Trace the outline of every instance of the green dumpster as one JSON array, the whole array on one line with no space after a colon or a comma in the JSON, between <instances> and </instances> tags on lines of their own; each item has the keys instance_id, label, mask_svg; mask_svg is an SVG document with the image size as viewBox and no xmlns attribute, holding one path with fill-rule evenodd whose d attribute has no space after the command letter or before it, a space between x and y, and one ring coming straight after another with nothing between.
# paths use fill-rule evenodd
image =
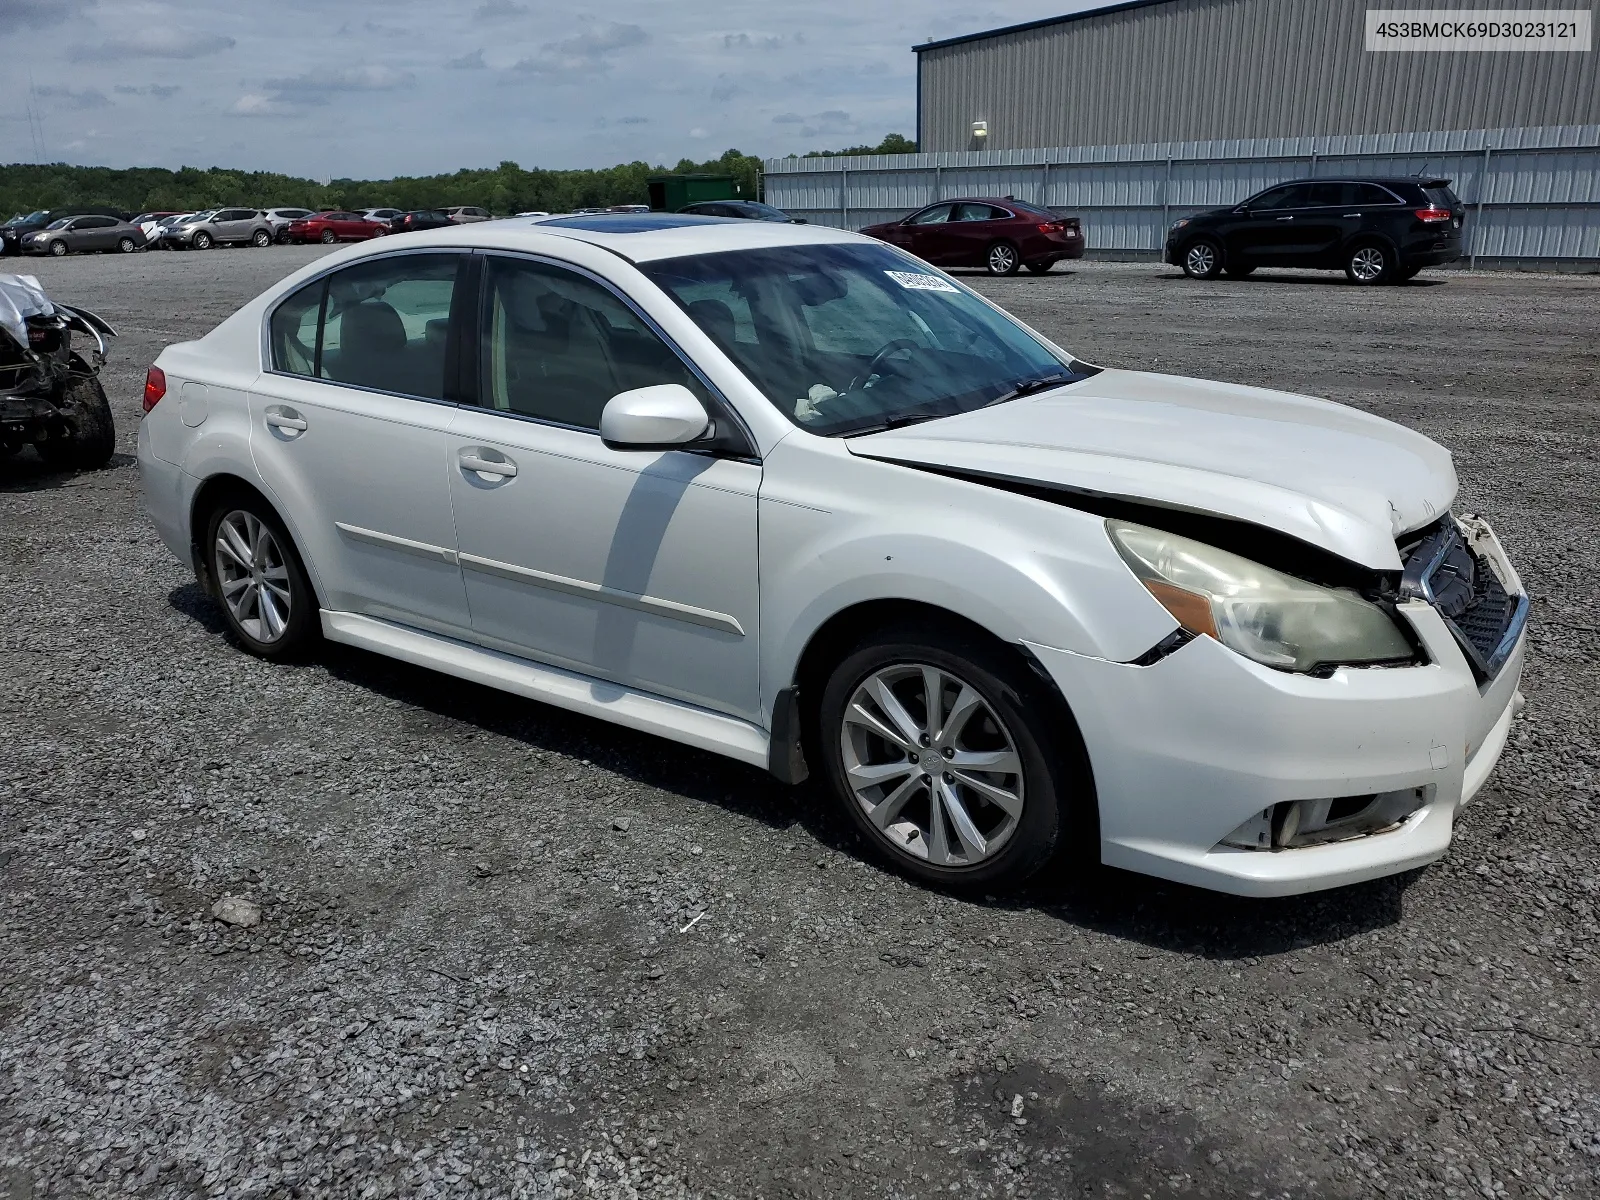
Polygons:
<instances>
[{"instance_id":1,"label":"green dumpster","mask_svg":"<svg viewBox=\"0 0 1600 1200\"><path fill-rule=\"evenodd\" d=\"M739 186L734 176L704 173L666 175L650 178L648 184L650 207L656 211L675 212L689 204L704 201L726 200L739 198Z\"/></svg>"}]
</instances>

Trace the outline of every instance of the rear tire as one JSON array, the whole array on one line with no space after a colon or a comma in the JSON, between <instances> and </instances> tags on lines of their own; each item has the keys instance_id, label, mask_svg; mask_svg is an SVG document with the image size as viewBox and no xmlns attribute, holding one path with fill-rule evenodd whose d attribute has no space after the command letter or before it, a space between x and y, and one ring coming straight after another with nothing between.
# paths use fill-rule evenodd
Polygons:
<instances>
[{"instance_id":1,"label":"rear tire","mask_svg":"<svg viewBox=\"0 0 1600 1200\"><path fill-rule=\"evenodd\" d=\"M1354 248L1348 254L1345 265L1345 271L1350 282L1360 286L1375 286L1394 282L1399 276L1394 254L1387 247L1370 241Z\"/></svg>"},{"instance_id":2,"label":"rear tire","mask_svg":"<svg viewBox=\"0 0 1600 1200\"><path fill-rule=\"evenodd\" d=\"M126 254L134 253L138 248L137 243L130 237L122 237L118 243L118 248L119 252Z\"/></svg>"},{"instance_id":3,"label":"rear tire","mask_svg":"<svg viewBox=\"0 0 1600 1200\"><path fill-rule=\"evenodd\" d=\"M1082 827L1072 806L1093 801L1092 784L1061 750L1061 713L1036 679L1001 648L965 631L929 623L891 626L862 640L834 669L819 698L815 741L836 801L877 856L908 877L936 887L960 890L1015 889L1057 855L1068 832ZM930 721L929 680L941 711ZM1098 844L1079 847L1087 860L1098 861Z\"/></svg>"},{"instance_id":4,"label":"rear tire","mask_svg":"<svg viewBox=\"0 0 1600 1200\"><path fill-rule=\"evenodd\" d=\"M253 245L258 248L266 248L270 246L272 242L272 237L269 231L263 229L259 229L254 232L251 240Z\"/></svg>"},{"instance_id":5,"label":"rear tire","mask_svg":"<svg viewBox=\"0 0 1600 1200\"><path fill-rule=\"evenodd\" d=\"M1007 241L999 241L992 244L986 252L985 263L988 274L995 276L1008 276L1015 275L1021 266L1020 254L1015 245Z\"/></svg>"},{"instance_id":6,"label":"rear tire","mask_svg":"<svg viewBox=\"0 0 1600 1200\"><path fill-rule=\"evenodd\" d=\"M1221 246L1211 238L1203 237L1194 240L1184 250L1182 265L1185 274L1192 278L1209 280L1217 277L1222 270L1223 258Z\"/></svg>"},{"instance_id":7,"label":"rear tire","mask_svg":"<svg viewBox=\"0 0 1600 1200\"><path fill-rule=\"evenodd\" d=\"M326 229L322 233L320 239L323 244L333 244L338 240L336 234L331 229Z\"/></svg>"},{"instance_id":8,"label":"rear tire","mask_svg":"<svg viewBox=\"0 0 1600 1200\"><path fill-rule=\"evenodd\" d=\"M242 490L222 498L205 520L203 550L208 571L227 624L241 646L251 654L273 661L291 660L302 656L316 641L320 631L318 605L296 548L277 514L260 496Z\"/></svg>"}]
</instances>

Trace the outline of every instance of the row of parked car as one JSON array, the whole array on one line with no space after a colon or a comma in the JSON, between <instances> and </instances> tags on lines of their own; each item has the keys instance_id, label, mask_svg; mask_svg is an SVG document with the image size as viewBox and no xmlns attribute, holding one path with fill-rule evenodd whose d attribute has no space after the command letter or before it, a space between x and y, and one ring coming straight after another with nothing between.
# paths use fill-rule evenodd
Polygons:
<instances>
[{"instance_id":1,"label":"row of parked car","mask_svg":"<svg viewBox=\"0 0 1600 1200\"><path fill-rule=\"evenodd\" d=\"M115 209L94 207L45 210L15 216L0 228L0 253L62 256L77 252L134 252L145 249L206 249L223 245L254 245L260 247L293 242L331 242L360 240L389 233L490 220L492 214L477 206L460 206L444 209L407 212L393 208L319 212L305 208L221 208L195 212L147 212L130 218Z\"/></svg>"},{"instance_id":2,"label":"row of parked car","mask_svg":"<svg viewBox=\"0 0 1600 1200\"><path fill-rule=\"evenodd\" d=\"M1426 268L1460 258L1466 211L1447 179L1417 176L1298 179L1273 185L1235 205L1181 217L1168 229L1163 259L1196 278L1243 277L1264 266L1342 269L1355 284L1400 283ZM4 253L64 255L76 251L135 251L146 248L203 249L229 244L336 243L494 219L483 207L404 211L392 208L316 212L302 208L226 208L197 213L146 213L127 221L111 209L36 213L17 217L0 229ZM1047 272L1059 261L1082 258L1087 244L1081 219L1007 196L942 199L895 221L871 225L860 231L942 267L983 269L994 275ZM805 223L773 206L750 200L694 202L679 211L686 214L787 223ZM578 215L650 212L645 204L578 209ZM522 212L517 217L548 218L547 212Z\"/></svg>"}]
</instances>

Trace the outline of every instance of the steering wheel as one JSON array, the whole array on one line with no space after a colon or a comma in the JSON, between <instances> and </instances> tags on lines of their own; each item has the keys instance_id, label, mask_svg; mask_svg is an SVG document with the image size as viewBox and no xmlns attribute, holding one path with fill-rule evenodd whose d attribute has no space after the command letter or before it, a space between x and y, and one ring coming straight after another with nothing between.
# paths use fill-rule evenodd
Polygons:
<instances>
[{"instance_id":1,"label":"steering wheel","mask_svg":"<svg viewBox=\"0 0 1600 1200\"><path fill-rule=\"evenodd\" d=\"M879 373L881 367L888 358L903 350L915 350L921 348L919 343L909 338L896 338L884 345L872 358L864 374L854 377L846 391L853 392L858 386Z\"/></svg>"}]
</instances>

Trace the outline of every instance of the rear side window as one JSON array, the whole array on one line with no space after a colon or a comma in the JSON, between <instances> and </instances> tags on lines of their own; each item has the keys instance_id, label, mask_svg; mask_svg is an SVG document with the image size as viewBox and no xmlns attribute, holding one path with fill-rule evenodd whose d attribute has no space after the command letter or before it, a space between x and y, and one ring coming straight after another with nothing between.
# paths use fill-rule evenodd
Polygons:
<instances>
[{"instance_id":1,"label":"rear side window","mask_svg":"<svg viewBox=\"0 0 1600 1200\"><path fill-rule=\"evenodd\" d=\"M1377 184L1358 184L1358 203L1365 206L1386 205L1393 205L1400 201L1387 189Z\"/></svg>"},{"instance_id":2,"label":"rear side window","mask_svg":"<svg viewBox=\"0 0 1600 1200\"><path fill-rule=\"evenodd\" d=\"M1423 188L1430 205L1434 207L1444 209L1455 209L1461 206L1459 199L1449 186Z\"/></svg>"},{"instance_id":3,"label":"rear side window","mask_svg":"<svg viewBox=\"0 0 1600 1200\"><path fill-rule=\"evenodd\" d=\"M454 254L400 255L354 265L300 290L281 303L269 323L275 370L424 399L444 400L444 383L450 314L462 255Z\"/></svg>"}]
</instances>

